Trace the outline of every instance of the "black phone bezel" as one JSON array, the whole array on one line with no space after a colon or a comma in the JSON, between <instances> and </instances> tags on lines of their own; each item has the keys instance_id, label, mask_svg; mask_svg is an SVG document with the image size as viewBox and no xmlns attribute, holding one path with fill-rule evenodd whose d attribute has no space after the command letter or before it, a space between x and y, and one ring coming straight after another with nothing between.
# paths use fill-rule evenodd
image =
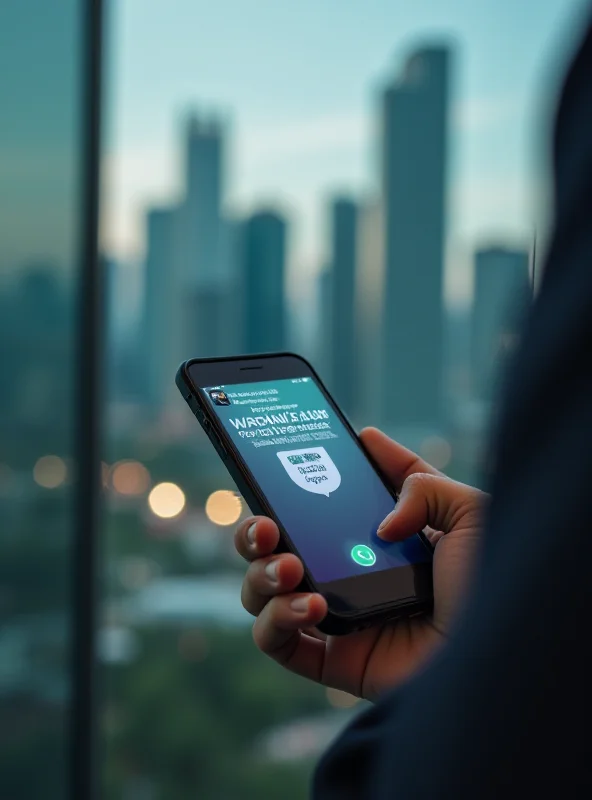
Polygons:
<instances>
[{"instance_id":1,"label":"black phone bezel","mask_svg":"<svg viewBox=\"0 0 592 800\"><path fill-rule=\"evenodd\" d=\"M337 404L310 363L299 355L287 352L216 358L193 358L180 365L177 375L177 384L221 457L254 513L270 516L278 525L283 540L281 549L299 554L298 549L275 515L264 494L215 412L203 388L267 380L312 377L330 405L371 464L394 499L396 494L374 460L364 447L348 419ZM413 613L428 609L432 603L432 561L428 560L417 564L372 572L325 583L316 581L305 564L305 585L313 591L318 591L326 597L331 615L347 629L352 629L374 619ZM417 532L429 553L434 550L423 533Z\"/></svg>"}]
</instances>

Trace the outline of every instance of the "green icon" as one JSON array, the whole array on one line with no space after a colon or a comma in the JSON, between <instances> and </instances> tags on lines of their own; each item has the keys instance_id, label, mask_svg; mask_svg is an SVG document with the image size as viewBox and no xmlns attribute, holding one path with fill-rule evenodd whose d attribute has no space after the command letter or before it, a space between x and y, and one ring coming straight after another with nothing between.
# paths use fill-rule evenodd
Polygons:
<instances>
[{"instance_id":1,"label":"green icon","mask_svg":"<svg viewBox=\"0 0 592 800\"><path fill-rule=\"evenodd\" d=\"M373 550L366 545L361 544L353 547L351 554L352 559L359 565L367 567L374 565L376 562L376 556Z\"/></svg>"}]
</instances>

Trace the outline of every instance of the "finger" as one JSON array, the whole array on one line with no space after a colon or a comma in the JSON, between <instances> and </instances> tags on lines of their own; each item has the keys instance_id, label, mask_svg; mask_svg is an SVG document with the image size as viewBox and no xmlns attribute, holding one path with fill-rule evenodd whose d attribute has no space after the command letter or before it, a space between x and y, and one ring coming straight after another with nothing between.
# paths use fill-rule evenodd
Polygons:
<instances>
[{"instance_id":1,"label":"finger","mask_svg":"<svg viewBox=\"0 0 592 800\"><path fill-rule=\"evenodd\" d=\"M424 536L425 535L431 544L434 548L438 541L445 535L443 531L439 531L435 530L428 526L423 529Z\"/></svg>"},{"instance_id":2,"label":"finger","mask_svg":"<svg viewBox=\"0 0 592 800\"><path fill-rule=\"evenodd\" d=\"M372 457L376 462L391 484L396 490L400 490L405 480L412 474L420 472L436 475L441 475L438 471L410 450L397 443L376 428L365 428L360 435L362 442Z\"/></svg>"},{"instance_id":3,"label":"finger","mask_svg":"<svg viewBox=\"0 0 592 800\"><path fill-rule=\"evenodd\" d=\"M394 511L389 514L378 529L379 537L388 541L396 541L404 539L428 526L438 531L448 532L453 526L460 512L466 505L466 499L456 482L442 476L422 473L416 473L408 477L404 483Z\"/></svg>"},{"instance_id":4,"label":"finger","mask_svg":"<svg viewBox=\"0 0 592 800\"><path fill-rule=\"evenodd\" d=\"M293 591L302 580L304 572L302 564L294 554L282 554L266 558L258 559L249 565L243 584L241 594L241 598L244 608L255 616L259 614L271 597Z\"/></svg>"},{"instance_id":5,"label":"finger","mask_svg":"<svg viewBox=\"0 0 592 800\"><path fill-rule=\"evenodd\" d=\"M319 640L325 642L327 641L327 634L323 633L317 628L307 628L303 629L303 633L311 637Z\"/></svg>"},{"instance_id":6,"label":"finger","mask_svg":"<svg viewBox=\"0 0 592 800\"><path fill-rule=\"evenodd\" d=\"M250 517L242 522L236 530L234 539L236 549L241 556L248 561L271 555L279 543L279 532L276 524L270 519L266 517Z\"/></svg>"},{"instance_id":7,"label":"finger","mask_svg":"<svg viewBox=\"0 0 592 800\"><path fill-rule=\"evenodd\" d=\"M323 619L327 612L327 605L324 598L317 594L291 594L273 598L266 606L253 626L253 637L260 650L274 659L284 667L307 678L319 682L322 677L326 645L324 641L310 636L302 632L302 628L314 627Z\"/></svg>"}]
</instances>

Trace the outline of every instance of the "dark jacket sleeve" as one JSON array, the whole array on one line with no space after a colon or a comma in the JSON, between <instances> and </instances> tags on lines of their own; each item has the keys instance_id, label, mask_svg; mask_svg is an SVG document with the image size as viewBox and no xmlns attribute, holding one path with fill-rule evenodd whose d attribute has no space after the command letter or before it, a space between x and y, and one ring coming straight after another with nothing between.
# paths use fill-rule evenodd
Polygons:
<instances>
[{"instance_id":1,"label":"dark jacket sleeve","mask_svg":"<svg viewBox=\"0 0 592 800\"><path fill-rule=\"evenodd\" d=\"M592 758L589 727L592 710L592 248L592 36L589 30L567 77L559 107L554 145L555 228L542 285L508 384L496 447L493 497L477 573L463 613L443 650L422 673L358 718L320 762L314 782L314 800L361 798L365 800L454 798L460 800L512 797L592 797Z\"/></svg>"}]
</instances>

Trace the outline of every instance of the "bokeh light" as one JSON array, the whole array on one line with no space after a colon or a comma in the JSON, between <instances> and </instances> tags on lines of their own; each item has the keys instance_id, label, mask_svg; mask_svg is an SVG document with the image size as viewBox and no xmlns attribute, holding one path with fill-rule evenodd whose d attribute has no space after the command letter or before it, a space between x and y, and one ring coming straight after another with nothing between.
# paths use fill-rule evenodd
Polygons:
<instances>
[{"instance_id":1,"label":"bokeh light","mask_svg":"<svg viewBox=\"0 0 592 800\"><path fill-rule=\"evenodd\" d=\"M168 482L162 482L153 487L148 497L148 503L151 510L156 516L167 519L172 518L180 514L183 510L185 506L185 494L178 485Z\"/></svg>"},{"instance_id":2,"label":"bokeh light","mask_svg":"<svg viewBox=\"0 0 592 800\"><path fill-rule=\"evenodd\" d=\"M111 474L111 483L115 491L122 495L135 496L143 494L148 490L150 483L150 474L144 465L137 461L131 460L119 461L112 469Z\"/></svg>"},{"instance_id":3,"label":"bokeh light","mask_svg":"<svg viewBox=\"0 0 592 800\"><path fill-rule=\"evenodd\" d=\"M425 438L420 447L420 455L433 466L437 469L444 469L450 462L452 455L452 448L449 442L441 436L434 435Z\"/></svg>"},{"instance_id":4,"label":"bokeh light","mask_svg":"<svg viewBox=\"0 0 592 800\"><path fill-rule=\"evenodd\" d=\"M226 526L236 523L242 512L242 506L240 498L234 493L228 490L219 490L214 492L208 497L205 507L206 514L209 520L217 525Z\"/></svg>"},{"instance_id":5,"label":"bokeh light","mask_svg":"<svg viewBox=\"0 0 592 800\"><path fill-rule=\"evenodd\" d=\"M47 455L39 458L35 464L33 470L33 476L36 483L43 488L54 489L58 487L64 483L67 477L67 466L64 460L58 456L52 455Z\"/></svg>"},{"instance_id":6,"label":"bokeh light","mask_svg":"<svg viewBox=\"0 0 592 800\"><path fill-rule=\"evenodd\" d=\"M326 691L327 700L334 708L351 708L359 702L359 698L347 692L333 688L327 688Z\"/></svg>"}]
</instances>

